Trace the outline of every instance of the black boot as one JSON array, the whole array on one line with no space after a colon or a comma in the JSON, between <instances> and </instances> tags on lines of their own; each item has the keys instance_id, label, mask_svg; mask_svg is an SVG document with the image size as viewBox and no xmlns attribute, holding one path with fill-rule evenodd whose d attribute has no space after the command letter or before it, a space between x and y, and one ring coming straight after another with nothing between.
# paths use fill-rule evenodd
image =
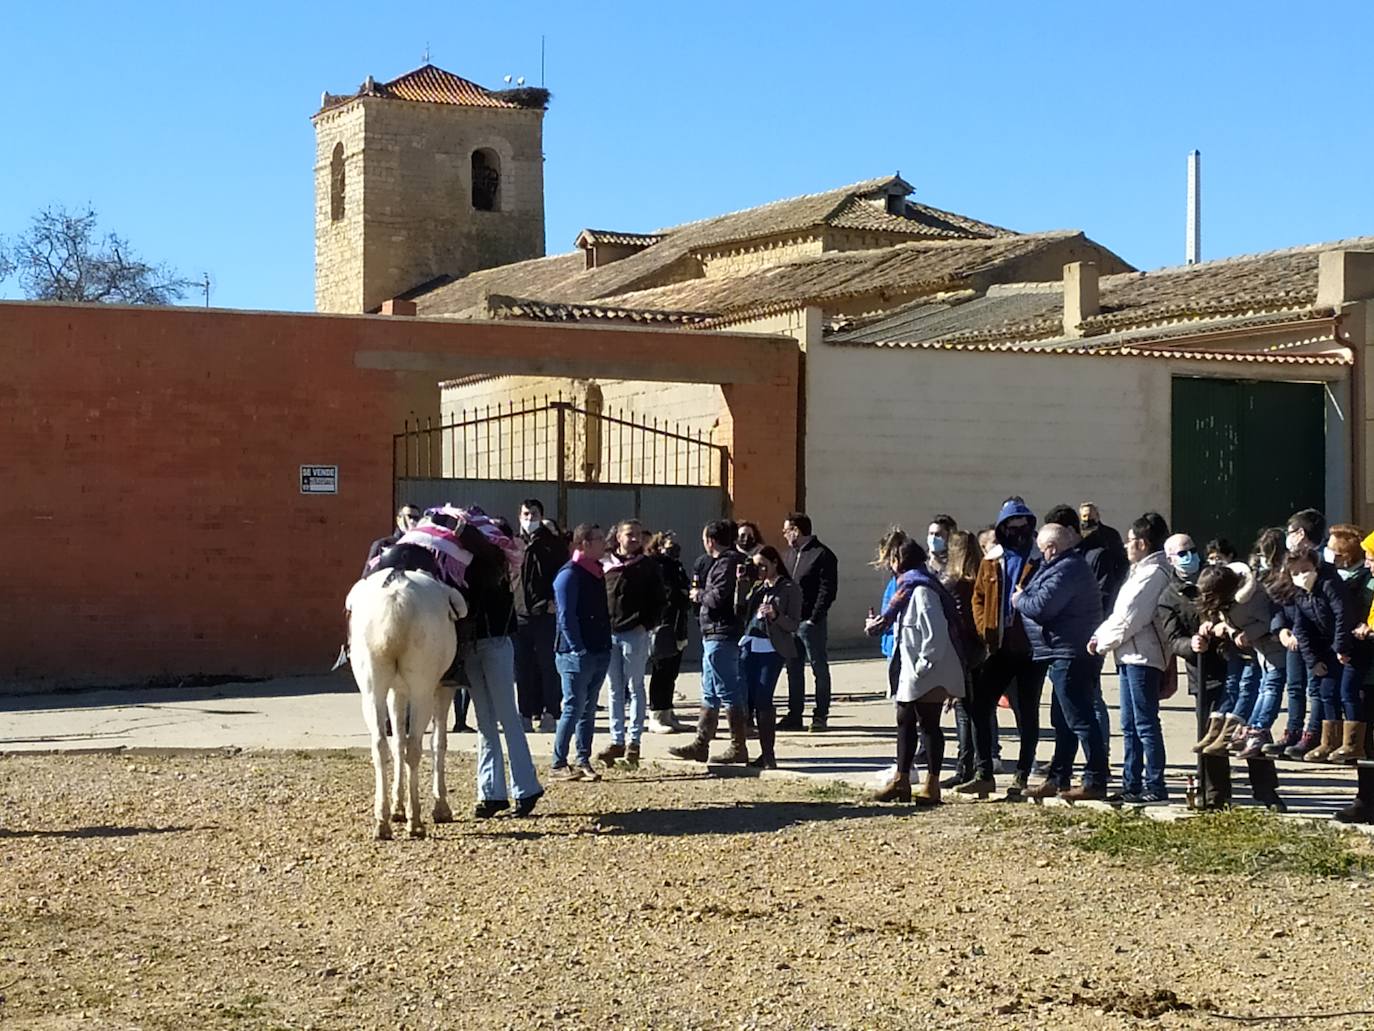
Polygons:
<instances>
[{"instance_id":1,"label":"black boot","mask_svg":"<svg viewBox=\"0 0 1374 1031\"><path fill-rule=\"evenodd\" d=\"M1356 798L1351 805L1337 812L1334 818L1339 822L1347 824L1374 824L1374 770L1360 767L1357 775L1358 785Z\"/></svg>"},{"instance_id":2,"label":"black boot","mask_svg":"<svg viewBox=\"0 0 1374 1031\"><path fill-rule=\"evenodd\" d=\"M1205 791L1201 800L1203 809L1218 810L1228 808L1232 800L1232 791L1229 756L1223 755L1212 755L1202 754L1199 762L1205 770Z\"/></svg>"},{"instance_id":3,"label":"black boot","mask_svg":"<svg viewBox=\"0 0 1374 1031\"><path fill-rule=\"evenodd\" d=\"M756 722L760 751L759 756L748 764L752 767L763 769L777 769L777 764L774 753L776 737L775 710L771 707L756 710Z\"/></svg>"},{"instance_id":4,"label":"black boot","mask_svg":"<svg viewBox=\"0 0 1374 1031\"><path fill-rule=\"evenodd\" d=\"M1287 807L1278 794L1278 779L1274 763L1263 759L1251 759L1246 762L1253 800L1272 810L1285 813Z\"/></svg>"}]
</instances>

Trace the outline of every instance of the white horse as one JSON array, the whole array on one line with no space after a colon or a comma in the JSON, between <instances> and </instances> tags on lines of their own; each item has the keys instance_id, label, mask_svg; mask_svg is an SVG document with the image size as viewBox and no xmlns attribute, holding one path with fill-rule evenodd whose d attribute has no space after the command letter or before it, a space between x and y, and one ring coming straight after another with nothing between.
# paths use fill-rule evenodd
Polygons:
<instances>
[{"instance_id":1,"label":"white horse","mask_svg":"<svg viewBox=\"0 0 1374 1031\"><path fill-rule=\"evenodd\" d=\"M355 584L347 598L351 663L362 697L363 716L371 734L375 784L373 836L378 839L391 839L390 820L407 819L411 838L425 837L419 810L419 767L424 732L433 720L433 822L452 822L444 778L447 714L455 692L439 683L455 657L456 646L455 622L466 616L467 608L463 595L425 573L381 569ZM386 765L388 758L394 763L390 807L386 795ZM384 728L388 715L393 731L389 750Z\"/></svg>"}]
</instances>

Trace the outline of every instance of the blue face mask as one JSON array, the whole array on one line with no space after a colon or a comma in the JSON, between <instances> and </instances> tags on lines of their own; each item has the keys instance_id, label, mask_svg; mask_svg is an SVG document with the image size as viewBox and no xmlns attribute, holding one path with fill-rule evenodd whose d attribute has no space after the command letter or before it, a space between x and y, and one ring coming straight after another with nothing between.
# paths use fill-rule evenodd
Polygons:
<instances>
[{"instance_id":1,"label":"blue face mask","mask_svg":"<svg viewBox=\"0 0 1374 1031\"><path fill-rule=\"evenodd\" d=\"M1174 562L1174 566L1181 576L1189 580L1195 579L1199 573L1202 562L1200 555L1195 551L1190 552L1176 556Z\"/></svg>"},{"instance_id":2,"label":"blue face mask","mask_svg":"<svg viewBox=\"0 0 1374 1031\"><path fill-rule=\"evenodd\" d=\"M934 535L927 537L928 550L934 554L941 554L945 552L947 547L947 543L943 537Z\"/></svg>"}]
</instances>

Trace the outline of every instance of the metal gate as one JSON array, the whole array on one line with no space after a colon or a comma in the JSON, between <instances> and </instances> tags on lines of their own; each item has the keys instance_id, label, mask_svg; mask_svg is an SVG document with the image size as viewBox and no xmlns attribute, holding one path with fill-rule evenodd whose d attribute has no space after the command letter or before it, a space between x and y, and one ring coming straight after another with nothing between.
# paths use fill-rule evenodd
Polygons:
<instances>
[{"instance_id":1,"label":"metal gate","mask_svg":"<svg viewBox=\"0 0 1374 1031\"><path fill-rule=\"evenodd\" d=\"M1303 508L1324 509L1326 490L1325 396L1323 384L1227 380L1176 377L1172 386L1172 524L1178 531L1191 533L1200 545L1210 537L1225 536L1245 555L1262 528L1282 525L1290 514Z\"/></svg>"},{"instance_id":2,"label":"metal gate","mask_svg":"<svg viewBox=\"0 0 1374 1031\"><path fill-rule=\"evenodd\" d=\"M511 404L455 413L449 421L408 423L392 440L396 506L408 501L425 507L449 501L477 505L514 521L523 498L538 497L563 529L585 521L607 526L623 518L637 518L649 529L674 529L687 538L707 522L730 515L729 448L711 441L700 431L684 430L681 425L619 410L616 414L580 407L562 398L535 403Z\"/></svg>"}]
</instances>

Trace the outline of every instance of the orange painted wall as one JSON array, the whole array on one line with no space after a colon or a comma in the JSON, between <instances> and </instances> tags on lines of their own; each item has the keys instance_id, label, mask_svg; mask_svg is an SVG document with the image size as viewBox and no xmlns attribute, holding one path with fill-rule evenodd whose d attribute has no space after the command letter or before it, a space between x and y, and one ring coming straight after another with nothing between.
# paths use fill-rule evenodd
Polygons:
<instances>
[{"instance_id":1,"label":"orange painted wall","mask_svg":"<svg viewBox=\"0 0 1374 1031\"><path fill-rule=\"evenodd\" d=\"M343 635L342 599L360 570L368 542L390 529L391 437L411 411L438 414L437 380L470 372L558 373L728 383L736 507L778 522L795 495L796 345L789 340L722 334L397 318L5 303L0 308L0 528L9 555L0 580L0 681L118 684L187 674L286 674L326 670ZM298 491L300 464L338 465L339 494L307 497Z\"/></svg>"}]
</instances>

